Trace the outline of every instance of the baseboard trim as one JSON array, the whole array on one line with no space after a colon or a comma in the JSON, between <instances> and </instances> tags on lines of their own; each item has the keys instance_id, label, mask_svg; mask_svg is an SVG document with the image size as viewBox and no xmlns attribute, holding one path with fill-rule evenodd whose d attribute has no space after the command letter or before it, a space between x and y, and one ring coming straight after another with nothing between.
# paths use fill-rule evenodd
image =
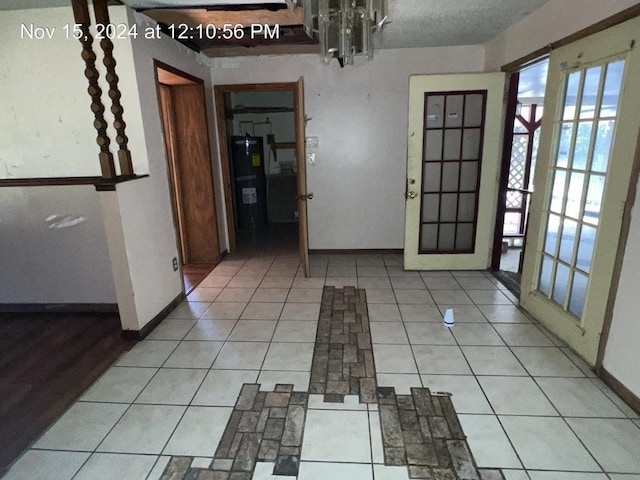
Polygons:
<instances>
[{"instance_id":1,"label":"baseboard trim","mask_svg":"<svg viewBox=\"0 0 640 480\"><path fill-rule=\"evenodd\" d=\"M0 306L0 313L118 313L118 304L102 303L18 303L14 304L2 303Z\"/></svg>"},{"instance_id":2,"label":"baseboard trim","mask_svg":"<svg viewBox=\"0 0 640 480\"><path fill-rule=\"evenodd\" d=\"M314 250L309 250L309 254L400 254L404 253L404 249L312 249Z\"/></svg>"},{"instance_id":3,"label":"baseboard trim","mask_svg":"<svg viewBox=\"0 0 640 480\"><path fill-rule=\"evenodd\" d=\"M184 293L182 292L177 296L164 308L155 316L140 330L122 330L122 339L129 341L138 341L142 340L150 334L167 316L185 297Z\"/></svg>"},{"instance_id":4,"label":"baseboard trim","mask_svg":"<svg viewBox=\"0 0 640 480\"><path fill-rule=\"evenodd\" d=\"M597 372L600 378L623 400L636 412L640 414L640 398L624 385L614 376L603 367L600 367Z\"/></svg>"}]
</instances>

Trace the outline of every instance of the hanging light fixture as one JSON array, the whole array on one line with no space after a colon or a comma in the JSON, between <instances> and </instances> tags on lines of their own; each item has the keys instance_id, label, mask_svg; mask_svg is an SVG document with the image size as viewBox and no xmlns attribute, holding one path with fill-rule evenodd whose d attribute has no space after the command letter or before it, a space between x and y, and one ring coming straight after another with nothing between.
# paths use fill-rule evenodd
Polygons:
<instances>
[{"instance_id":1,"label":"hanging light fixture","mask_svg":"<svg viewBox=\"0 0 640 480\"><path fill-rule=\"evenodd\" d=\"M320 45L320 56L323 63L327 64L335 57L341 66L354 64L354 56L366 56L370 61L373 57L373 34L382 29L386 21L385 10L385 0L304 0L303 5L308 34L312 31L318 34Z\"/></svg>"}]
</instances>

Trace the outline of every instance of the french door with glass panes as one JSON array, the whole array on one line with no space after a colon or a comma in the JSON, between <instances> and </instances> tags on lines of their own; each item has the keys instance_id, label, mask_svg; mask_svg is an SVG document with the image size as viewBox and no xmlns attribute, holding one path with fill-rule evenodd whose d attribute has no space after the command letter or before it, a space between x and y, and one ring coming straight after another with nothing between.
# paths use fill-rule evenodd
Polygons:
<instances>
[{"instance_id":1,"label":"french door with glass panes","mask_svg":"<svg viewBox=\"0 0 640 480\"><path fill-rule=\"evenodd\" d=\"M505 75L500 73L449 75L418 75L410 77L410 91L404 265L406 269L487 269L490 260L497 191L497 175L500 156L504 85Z\"/></svg>"},{"instance_id":2,"label":"french door with glass panes","mask_svg":"<svg viewBox=\"0 0 640 480\"><path fill-rule=\"evenodd\" d=\"M524 266L521 299L522 306L563 339L589 362L595 364L613 273L620 235L622 215L630 184L635 150L640 124L638 86L640 82L640 56L634 40L640 30L640 19L635 19L559 49L551 53L538 161L535 174L535 186Z\"/></svg>"}]
</instances>

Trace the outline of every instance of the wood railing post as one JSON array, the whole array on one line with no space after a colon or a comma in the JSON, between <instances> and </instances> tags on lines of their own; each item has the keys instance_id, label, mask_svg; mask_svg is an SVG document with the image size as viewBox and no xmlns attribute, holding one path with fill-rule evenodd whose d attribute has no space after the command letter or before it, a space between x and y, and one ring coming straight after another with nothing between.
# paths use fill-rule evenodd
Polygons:
<instances>
[{"instance_id":1,"label":"wood railing post","mask_svg":"<svg viewBox=\"0 0 640 480\"><path fill-rule=\"evenodd\" d=\"M105 108L101 99L102 91L98 83L99 73L95 65L96 56L92 48L93 38L90 32L89 28L91 24L87 0L72 0L73 9L75 21L80 27L82 35L79 39L83 47L81 55L85 63L85 75L89 83L88 92L92 100L91 109L95 116L94 125L97 132L97 136L96 141L100 149L99 159L103 178L115 178L116 174L113 156L110 150L110 139L107 133L107 123L104 117Z\"/></svg>"},{"instance_id":2,"label":"wood railing post","mask_svg":"<svg viewBox=\"0 0 640 480\"><path fill-rule=\"evenodd\" d=\"M121 104L121 93L118 86L119 79L116 73L116 61L113 55L113 44L107 34L100 40L100 45L104 53L103 63L106 68L106 79L109 85L109 90L108 95L111 99L112 103L111 110L114 116L114 127L117 133L115 140L119 146L118 155L120 170L120 175L132 175L134 174L130 151L128 148L128 139L125 133L126 124L123 119L123 114L124 110ZM97 24L105 27L105 31L110 22L108 9L107 0L94 0L93 4Z\"/></svg>"}]
</instances>

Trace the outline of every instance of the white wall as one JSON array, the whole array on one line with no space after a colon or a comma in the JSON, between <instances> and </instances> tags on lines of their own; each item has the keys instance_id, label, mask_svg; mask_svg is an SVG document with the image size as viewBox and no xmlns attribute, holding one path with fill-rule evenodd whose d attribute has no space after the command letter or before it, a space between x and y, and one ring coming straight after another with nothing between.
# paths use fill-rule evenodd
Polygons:
<instances>
[{"instance_id":1,"label":"white wall","mask_svg":"<svg viewBox=\"0 0 640 480\"><path fill-rule=\"evenodd\" d=\"M550 0L550 1L508 29L496 38L485 44L486 49L485 66L485 71L498 71L504 64L514 61L597 22L634 5L640 3L638 0Z\"/></svg>"},{"instance_id":2,"label":"white wall","mask_svg":"<svg viewBox=\"0 0 640 480\"><path fill-rule=\"evenodd\" d=\"M62 25L73 22L72 7L0 11L0 178L99 175L98 150L84 71L84 63L80 57L81 45L77 40L65 38ZM92 186L61 186L57 187L9 187L0 189L0 303L115 303L116 299L106 246L106 238L97 194ZM52 39L20 39L20 27L22 23L57 29ZM53 215L83 217L87 220L71 228L49 229L46 219Z\"/></svg>"},{"instance_id":3,"label":"white wall","mask_svg":"<svg viewBox=\"0 0 640 480\"><path fill-rule=\"evenodd\" d=\"M483 46L465 46L377 51L373 62L357 59L356 65L340 69L337 62L324 66L317 55L304 55L273 57L248 57L218 60L214 63L213 78L216 84L295 82L301 75L305 78L305 110L309 118L305 135L319 137L319 147L311 150L317 152L317 164L307 166L307 190L314 193L314 199L308 203L309 223L309 245L311 249L398 249L404 246L404 190L406 171L408 87L410 74L473 72L482 71L484 60Z\"/></svg>"},{"instance_id":4,"label":"white wall","mask_svg":"<svg viewBox=\"0 0 640 480\"><path fill-rule=\"evenodd\" d=\"M43 303L99 303L115 304L116 299L107 250L105 233L97 194L92 186L57 186L59 187L0 188L0 304ZM52 215L84 217L85 221L69 228L49 228L46 218Z\"/></svg>"},{"instance_id":5,"label":"white wall","mask_svg":"<svg viewBox=\"0 0 640 480\"><path fill-rule=\"evenodd\" d=\"M96 135L93 126L93 115L89 109L90 97L86 92L87 82L84 76L84 63L80 57L81 44L76 40L66 38L61 26L74 22L71 6L41 10L30 9L0 12L0 106L0 178L99 175L98 148L95 142ZM22 24L56 29L52 39L33 40L20 37Z\"/></svg>"},{"instance_id":6,"label":"white wall","mask_svg":"<svg viewBox=\"0 0 640 480\"><path fill-rule=\"evenodd\" d=\"M154 58L162 62L204 80L208 99L207 105L212 105L209 68L198 62L198 55L167 38L146 40L141 36L131 42L134 67L130 69L119 69L119 77L128 76L135 79L135 84L122 86L123 99L130 98L125 107L125 112L137 110L141 115L143 128L127 130L130 140L144 145L144 149L137 152L132 151L132 155L144 155L144 161L148 166L149 178L124 183L117 186L117 206L108 204L111 216L120 215L122 229L123 243L112 245L112 262L127 257L128 269L115 272L119 299L124 299L125 294L135 302L135 319L123 319L123 324L132 329L140 329L182 292L182 282L180 272L173 272L172 261L178 253L170 200L167 166L155 81ZM133 25L138 17L130 10L126 10L129 22ZM209 125L214 126L213 108L209 108ZM214 134L210 131L213 151L217 150ZM220 197L221 188L218 181L215 186L216 194ZM110 11L126 11L124 7L112 7ZM219 168L214 160L214 170L219 178ZM141 23L138 31L145 29L148 25ZM105 198L103 202L115 202L114 198ZM226 228L222 222L220 228Z\"/></svg>"},{"instance_id":7,"label":"white wall","mask_svg":"<svg viewBox=\"0 0 640 480\"><path fill-rule=\"evenodd\" d=\"M603 362L604 368L621 382L638 397L640 397L640 371L638 364L640 333L640 322L638 314L639 306L637 290L637 277L640 270L640 194L636 199L632 212L632 216L619 284L613 312L613 319ZM640 193L640 183L637 187Z\"/></svg>"},{"instance_id":8,"label":"white wall","mask_svg":"<svg viewBox=\"0 0 640 480\"><path fill-rule=\"evenodd\" d=\"M63 26L75 23L71 6L53 8L1 11L0 18L0 63L2 67L0 81L0 178L58 177L71 176L100 176L98 157L99 149L96 143L96 132L93 126L94 117L90 109L91 100L87 92L88 82L84 75L84 62L81 57L82 46L78 40L67 38ZM115 153L117 148L110 110L110 104L99 42L94 40L93 47L98 56L96 65L100 73L100 84L103 90L102 101L106 108L105 117L109 124L108 132L112 140L111 150ZM130 42L126 39L115 39L114 54L118 62L117 71L133 71ZM22 25L49 29L53 37L39 40L21 37ZM137 108L124 113L129 130L141 129L142 119ZM124 9L110 8L111 22L117 25L127 21ZM123 91L130 90L135 83L134 75L120 75L120 86ZM147 155L133 155L136 172L147 172L147 165L139 160ZM132 151L144 148L132 138L130 147ZM123 104L130 100L124 97Z\"/></svg>"}]
</instances>

